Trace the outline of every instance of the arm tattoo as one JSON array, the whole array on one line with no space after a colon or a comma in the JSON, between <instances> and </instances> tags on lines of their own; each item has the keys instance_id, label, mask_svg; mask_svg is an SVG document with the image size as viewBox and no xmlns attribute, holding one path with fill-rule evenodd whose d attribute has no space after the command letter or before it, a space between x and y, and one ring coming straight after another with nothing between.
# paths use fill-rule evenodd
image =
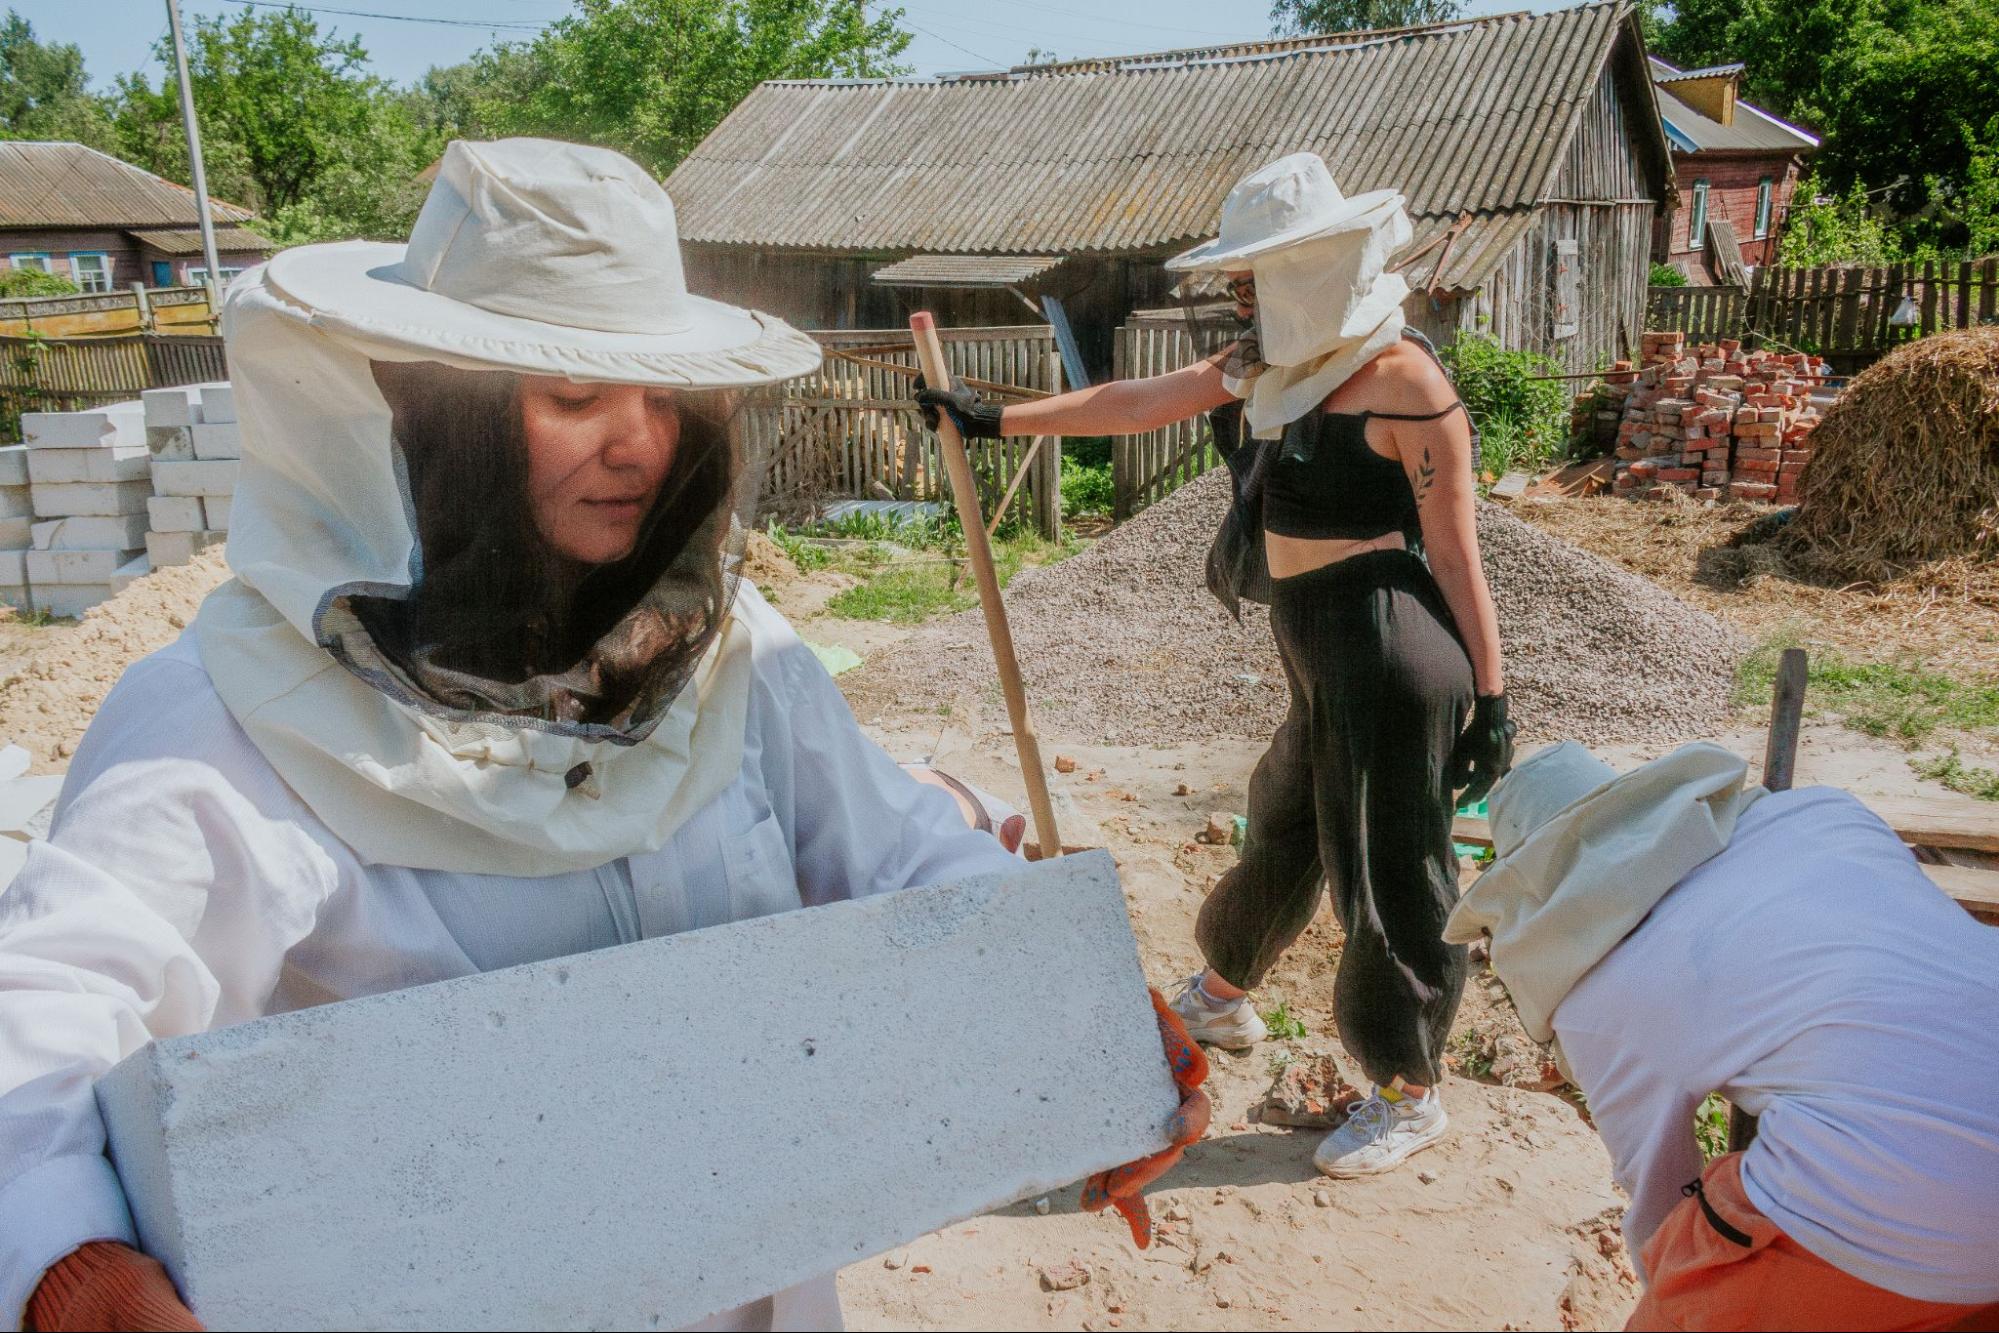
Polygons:
<instances>
[{"instance_id":1,"label":"arm tattoo","mask_svg":"<svg viewBox=\"0 0 1999 1333\"><path fill-rule=\"evenodd\" d=\"M1430 446L1426 443L1423 448L1421 461L1416 470L1416 484L1414 488L1414 498L1420 507L1435 482L1436 472L1432 459Z\"/></svg>"}]
</instances>

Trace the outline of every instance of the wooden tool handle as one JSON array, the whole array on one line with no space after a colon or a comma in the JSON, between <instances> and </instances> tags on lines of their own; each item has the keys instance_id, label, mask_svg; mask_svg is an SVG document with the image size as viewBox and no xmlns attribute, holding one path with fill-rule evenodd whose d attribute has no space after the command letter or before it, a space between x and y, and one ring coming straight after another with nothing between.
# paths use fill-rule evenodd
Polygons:
<instances>
[{"instance_id":1,"label":"wooden tool handle","mask_svg":"<svg viewBox=\"0 0 1999 1333\"><path fill-rule=\"evenodd\" d=\"M980 508L974 475L963 441L949 413L940 411L937 433L950 486L977 583L982 608L1014 736L1042 856L1059 856L1062 848L1052 804L992 558L990 543ZM925 310L911 314L910 323L917 357L927 385L940 391L951 388L951 378L932 315Z\"/></svg>"}]
</instances>

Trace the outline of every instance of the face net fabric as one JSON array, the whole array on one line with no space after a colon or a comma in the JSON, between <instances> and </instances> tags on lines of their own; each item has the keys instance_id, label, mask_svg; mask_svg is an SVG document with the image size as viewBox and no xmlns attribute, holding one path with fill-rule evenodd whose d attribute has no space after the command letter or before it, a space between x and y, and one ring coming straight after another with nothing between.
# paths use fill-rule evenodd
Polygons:
<instances>
[{"instance_id":1,"label":"face net fabric","mask_svg":"<svg viewBox=\"0 0 1999 1333\"><path fill-rule=\"evenodd\" d=\"M377 363L372 368L392 414L395 459L416 542L409 587L349 586L330 592L319 613L317 638L342 664L390 697L453 722L539 729L628 745L644 741L684 688L728 617L736 583L724 572L753 516L754 495L741 454L741 393L678 393L679 432L672 463L629 551L610 563L586 565L559 555L538 530L528 480L528 450L517 376L421 363Z\"/></svg>"}]
</instances>

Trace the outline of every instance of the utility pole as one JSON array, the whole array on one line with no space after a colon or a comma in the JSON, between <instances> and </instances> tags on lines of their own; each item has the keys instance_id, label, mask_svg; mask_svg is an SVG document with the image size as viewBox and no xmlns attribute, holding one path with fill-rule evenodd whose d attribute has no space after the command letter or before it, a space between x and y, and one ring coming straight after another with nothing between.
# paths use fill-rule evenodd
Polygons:
<instances>
[{"instance_id":1,"label":"utility pole","mask_svg":"<svg viewBox=\"0 0 1999 1333\"><path fill-rule=\"evenodd\" d=\"M211 321L219 317L220 272L198 126L189 77L178 0L166 0L178 81L180 104L188 146L193 188L195 195L207 277L206 283Z\"/></svg>"}]
</instances>

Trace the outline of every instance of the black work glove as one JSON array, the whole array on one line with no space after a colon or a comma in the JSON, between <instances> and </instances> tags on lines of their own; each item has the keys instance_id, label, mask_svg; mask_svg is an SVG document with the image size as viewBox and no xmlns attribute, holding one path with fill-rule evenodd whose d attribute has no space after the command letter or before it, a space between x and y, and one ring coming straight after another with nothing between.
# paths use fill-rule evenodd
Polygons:
<instances>
[{"instance_id":1,"label":"black work glove","mask_svg":"<svg viewBox=\"0 0 1999 1333\"><path fill-rule=\"evenodd\" d=\"M1508 698L1503 692L1497 696L1477 696L1469 721L1454 748L1451 763L1450 786L1453 790L1463 789L1456 802L1460 808L1474 804L1485 797L1494 785L1510 768L1513 756L1513 740L1518 724L1508 719Z\"/></svg>"},{"instance_id":2,"label":"black work glove","mask_svg":"<svg viewBox=\"0 0 1999 1333\"><path fill-rule=\"evenodd\" d=\"M973 390L962 384L953 386L949 391L930 389L920 374L915 379L914 398L928 427L934 431L939 428L939 409L948 413L963 439L997 439L1001 437L1002 406L984 403Z\"/></svg>"}]
</instances>

